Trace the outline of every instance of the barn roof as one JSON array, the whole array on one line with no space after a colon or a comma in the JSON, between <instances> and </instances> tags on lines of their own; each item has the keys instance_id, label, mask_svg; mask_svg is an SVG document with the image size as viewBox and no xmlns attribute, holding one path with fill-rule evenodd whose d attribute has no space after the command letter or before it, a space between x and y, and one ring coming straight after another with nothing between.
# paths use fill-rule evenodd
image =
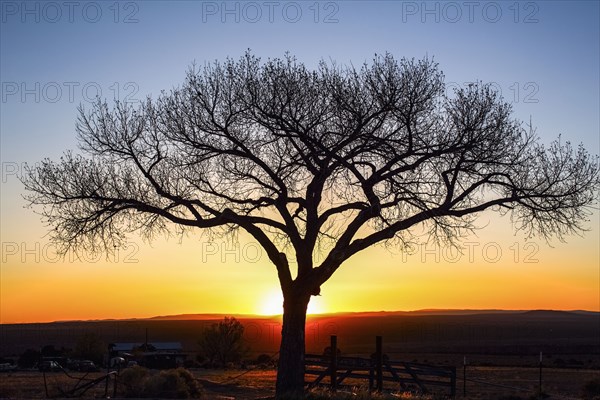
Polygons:
<instances>
[{"instance_id":1,"label":"barn roof","mask_svg":"<svg viewBox=\"0 0 600 400\"><path fill-rule=\"evenodd\" d=\"M182 346L180 342L148 342L149 347L151 346L158 351L182 351ZM130 343L119 342L114 344L113 351L131 351L135 348L137 348L144 345L144 342Z\"/></svg>"}]
</instances>

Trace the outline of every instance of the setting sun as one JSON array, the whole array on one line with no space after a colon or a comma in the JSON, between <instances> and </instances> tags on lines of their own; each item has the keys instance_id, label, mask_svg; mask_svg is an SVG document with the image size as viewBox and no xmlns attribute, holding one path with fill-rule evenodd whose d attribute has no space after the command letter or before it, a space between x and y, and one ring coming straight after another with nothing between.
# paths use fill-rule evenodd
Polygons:
<instances>
[{"instance_id":1,"label":"setting sun","mask_svg":"<svg viewBox=\"0 0 600 400\"><path fill-rule=\"evenodd\" d=\"M281 292L277 289L273 289L265 294L259 305L257 314L269 316L276 315L281 315L283 312L283 297ZM307 314L320 314L326 312L326 308L322 299L319 295L318 297L313 296L308 306Z\"/></svg>"}]
</instances>

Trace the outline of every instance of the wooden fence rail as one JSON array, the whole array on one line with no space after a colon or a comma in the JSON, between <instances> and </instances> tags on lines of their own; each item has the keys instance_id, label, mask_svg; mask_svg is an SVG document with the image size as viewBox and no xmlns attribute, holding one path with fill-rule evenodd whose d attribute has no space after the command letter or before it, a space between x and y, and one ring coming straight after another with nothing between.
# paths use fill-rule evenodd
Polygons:
<instances>
[{"instance_id":1,"label":"wooden fence rail","mask_svg":"<svg viewBox=\"0 0 600 400\"><path fill-rule=\"evenodd\" d=\"M432 386L445 388L453 398L456 393L456 367L434 366L430 365L389 360L385 359L382 349L382 339L379 335L376 340L376 351L371 358L351 357L343 357L338 354L336 336L332 336L329 354L323 355L306 354L305 359L305 380L308 375L307 385L309 389L318 386L327 386L334 391L342 387L357 386L344 384L347 379L368 381L369 391L382 391L386 382L395 384L403 390L414 390L424 393L429 393Z\"/></svg>"}]
</instances>

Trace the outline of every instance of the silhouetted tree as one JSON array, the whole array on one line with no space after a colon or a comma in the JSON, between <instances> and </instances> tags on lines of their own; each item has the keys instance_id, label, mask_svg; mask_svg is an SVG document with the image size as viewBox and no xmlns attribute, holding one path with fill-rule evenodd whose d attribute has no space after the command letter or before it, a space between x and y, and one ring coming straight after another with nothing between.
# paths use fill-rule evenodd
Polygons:
<instances>
[{"instance_id":1,"label":"silhouetted tree","mask_svg":"<svg viewBox=\"0 0 600 400\"><path fill-rule=\"evenodd\" d=\"M17 363L19 367L24 368L32 368L39 362L41 357L41 353L37 350L33 349L26 349L20 356Z\"/></svg>"},{"instance_id":2,"label":"silhouetted tree","mask_svg":"<svg viewBox=\"0 0 600 400\"><path fill-rule=\"evenodd\" d=\"M221 366L225 366L229 362L239 362L246 352L246 347L243 340L244 327L238 320L232 317L226 317L224 320L214 324L203 331L198 342L200 349L200 353L212 364L216 363Z\"/></svg>"},{"instance_id":3,"label":"silhouetted tree","mask_svg":"<svg viewBox=\"0 0 600 400\"><path fill-rule=\"evenodd\" d=\"M277 381L278 398L288 391L298 395L303 389L306 309L310 299L347 259L377 243L394 243L405 248L416 242L415 229L428 233L427 239L458 244L462 235L474 229L477 214L488 209L510 214L517 230L547 238L582 231L591 206L597 201L598 160L583 149L558 140L545 149L533 131L511 117L511 107L488 85L475 83L446 96L443 74L432 60L397 60L390 55L376 56L372 62L357 68L322 62L313 71L290 56L264 62L249 53L241 58L190 69L184 85L138 106L117 102L113 108L101 101L88 111L81 108L76 129L84 156L68 152L57 162L45 160L23 177L30 204L40 207L54 240L65 253L70 248L111 251L125 240L127 233L136 232L151 240L157 234L199 228L226 235L240 228L250 234L264 249L277 272L284 299L282 339ZM290 256L296 263L294 272L290 266Z\"/></svg>"},{"instance_id":4,"label":"silhouetted tree","mask_svg":"<svg viewBox=\"0 0 600 400\"><path fill-rule=\"evenodd\" d=\"M64 357L69 351L69 349L64 348L66 347L62 347L59 349L54 346L56 345L49 344L42 347L40 352L42 357Z\"/></svg>"},{"instance_id":5,"label":"silhouetted tree","mask_svg":"<svg viewBox=\"0 0 600 400\"><path fill-rule=\"evenodd\" d=\"M73 356L80 359L92 360L96 365L101 365L103 361L105 354L107 354L107 347L97 334L93 332L85 332L78 338L73 352Z\"/></svg>"}]
</instances>

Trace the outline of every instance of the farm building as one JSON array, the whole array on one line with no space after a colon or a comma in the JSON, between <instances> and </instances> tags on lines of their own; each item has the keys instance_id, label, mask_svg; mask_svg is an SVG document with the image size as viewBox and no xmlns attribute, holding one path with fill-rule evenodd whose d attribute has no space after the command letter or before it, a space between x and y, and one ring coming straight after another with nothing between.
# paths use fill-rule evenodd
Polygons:
<instances>
[{"instance_id":1,"label":"farm building","mask_svg":"<svg viewBox=\"0 0 600 400\"><path fill-rule=\"evenodd\" d=\"M175 368L183 365L187 355L182 352L182 345L178 342L150 342L146 343L117 343L111 344L111 357L121 357L129 362L133 361L142 366L155 369L162 369Z\"/></svg>"}]
</instances>

